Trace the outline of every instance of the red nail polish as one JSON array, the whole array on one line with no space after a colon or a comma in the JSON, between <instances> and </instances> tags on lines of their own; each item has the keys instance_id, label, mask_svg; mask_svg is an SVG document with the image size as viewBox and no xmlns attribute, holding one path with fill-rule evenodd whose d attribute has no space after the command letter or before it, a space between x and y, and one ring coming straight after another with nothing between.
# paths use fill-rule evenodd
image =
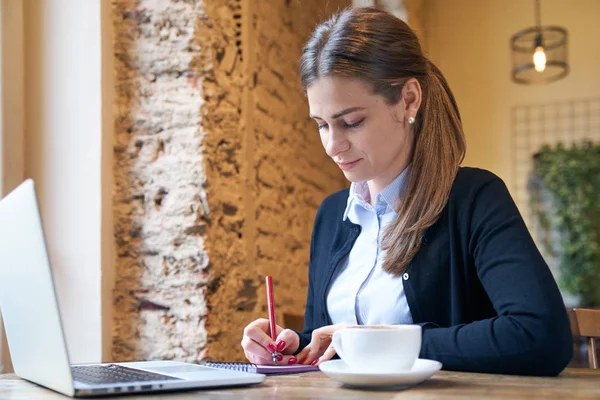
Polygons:
<instances>
[{"instance_id":1,"label":"red nail polish","mask_svg":"<svg viewBox=\"0 0 600 400\"><path fill-rule=\"evenodd\" d=\"M282 361L283 357L281 354L278 354L277 357L277 361Z\"/></svg>"},{"instance_id":2,"label":"red nail polish","mask_svg":"<svg viewBox=\"0 0 600 400\"><path fill-rule=\"evenodd\" d=\"M300 364L304 364L304 362L305 362L307 357L304 357L301 361L300 359Z\"/></svg>"},{"instance_id":3,"label":"red nail polish","mask_svg":"<svg viewBox=\"0 0 600 400\"><path fill-rule=\"evenodd\" d=\"M297 363L297 359L294 357L293 357L289 359L288 364L290 365L295 364Z\"/></svg>"},{"instance_id":4,"label":"red nail polish","mask_svg":"<svg viewBox=\"0 0 600 400\"><path fill-rule=\"evenodd\" d=\"M272 353L278 352L277 351L274 345L273 344L268 344L267 347L267 349Z\"/></svg>"},{"instance_id":5,"label":"red nail polish","mask_svg":"<svg viewBox=\"0 0 600 400\"><path fill-rule=\"evenodd\" d=\"M284 350L286 346L286 342L282 340L276 344L276 346L278 351L280 352Z\"/></svg>"},{"instance_id":6,"label":"red nail polish","mask_svg":"<svg viewBox=\"0 0 600 400\"><path fill-rule=\"evenodd\" d=\"M314 366L318 363L319 359L315 359L311 364L311 366Z\"/></svg>"}]
</instances>

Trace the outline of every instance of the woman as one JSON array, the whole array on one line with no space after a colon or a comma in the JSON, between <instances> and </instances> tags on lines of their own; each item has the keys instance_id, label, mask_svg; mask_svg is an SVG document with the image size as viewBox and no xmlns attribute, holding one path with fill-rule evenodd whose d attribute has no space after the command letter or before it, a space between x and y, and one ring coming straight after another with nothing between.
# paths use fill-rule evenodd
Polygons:
<instances>
[{"instance_id":1,"label":"woman","mask_svg":"<svg viewBox=\"0 0 600 400\"><path fill-rule=\"evenodd\" d=\"M307 95L311 117L316 121L326 153L339 165L352 187L325 198L317 213L312 238L304 332L278 328L275 342L268 335L268 321L260 318L245 328L242 343L247 358L253 363L272 363L271 354L278 351L279 364L317 364L336 355L330 340L334 331L350 324L418 324L423 327L421 357L441 361L445 369L478 372L532 375L557 375L572 358L572 339L567 314L557 287L502 180L485 170L459 167L465 153L465 140L457 105L443 74L423 55L418 39L405 23L386 12L371 8L345 9L317 28L302 52L301 79Z\"/></svg>"}]
</instances>

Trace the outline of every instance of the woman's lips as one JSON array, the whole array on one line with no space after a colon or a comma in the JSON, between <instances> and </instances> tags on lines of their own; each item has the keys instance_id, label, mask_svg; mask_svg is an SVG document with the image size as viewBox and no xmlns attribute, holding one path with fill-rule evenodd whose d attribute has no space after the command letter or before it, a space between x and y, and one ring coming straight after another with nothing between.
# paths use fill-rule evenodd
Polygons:
<instances>
[{"instance_id":1,"label":"woman's lips","mask_svg":"<svg viewBox=\"0 0 600 400\"><path fill-rule=\"evenodd\" d=\"M339 166L343 171L347 171L353 169L358 163L358 162L362 160L360 159L357 160L349 162L344 162L340 163L340 162L337 163Z\"/></svg>"}]
</instances>

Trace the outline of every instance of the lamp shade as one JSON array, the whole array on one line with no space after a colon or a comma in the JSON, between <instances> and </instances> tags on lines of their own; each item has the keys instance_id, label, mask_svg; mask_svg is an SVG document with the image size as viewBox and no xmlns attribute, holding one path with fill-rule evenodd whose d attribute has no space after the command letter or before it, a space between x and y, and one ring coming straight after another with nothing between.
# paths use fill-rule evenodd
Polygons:
<instances>
[{"instance_id":1,"label":"lamp shade","mask_svg":"<svg viewBox=\"0 0 600 400\"><path fill-rule=\"evenodd\" d=\"M511 39L512 63L512 81L523 84L548 83L562 78L568 75L569 71L567 43L568 45L568 33L564 28L556 26L537 26L522 30L513 35ZM538 56L542 57L541 62L540 59L534 60Z\"/></svg>"}]
</instances>

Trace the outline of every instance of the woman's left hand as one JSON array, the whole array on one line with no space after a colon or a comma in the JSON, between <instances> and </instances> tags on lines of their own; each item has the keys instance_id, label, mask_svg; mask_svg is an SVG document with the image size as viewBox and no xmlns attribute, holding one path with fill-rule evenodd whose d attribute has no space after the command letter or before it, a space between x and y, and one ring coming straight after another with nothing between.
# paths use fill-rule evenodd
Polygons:
<instances>
[{"instance_id":1,"label":"woman's left hand","mask_svg":"<svg viewBox=\"0 0 600 400\"><path fill-rule=\"evenodd\" d=\"M299 364L312 365L316 365L321 362L331 359L336 353L332 343L332 337L334 332L341 329L355 325L343 322L338 324L325 326L314 330L313 329L311 341L301 352L296 355Z\"/></svg>"}]
</instances>

